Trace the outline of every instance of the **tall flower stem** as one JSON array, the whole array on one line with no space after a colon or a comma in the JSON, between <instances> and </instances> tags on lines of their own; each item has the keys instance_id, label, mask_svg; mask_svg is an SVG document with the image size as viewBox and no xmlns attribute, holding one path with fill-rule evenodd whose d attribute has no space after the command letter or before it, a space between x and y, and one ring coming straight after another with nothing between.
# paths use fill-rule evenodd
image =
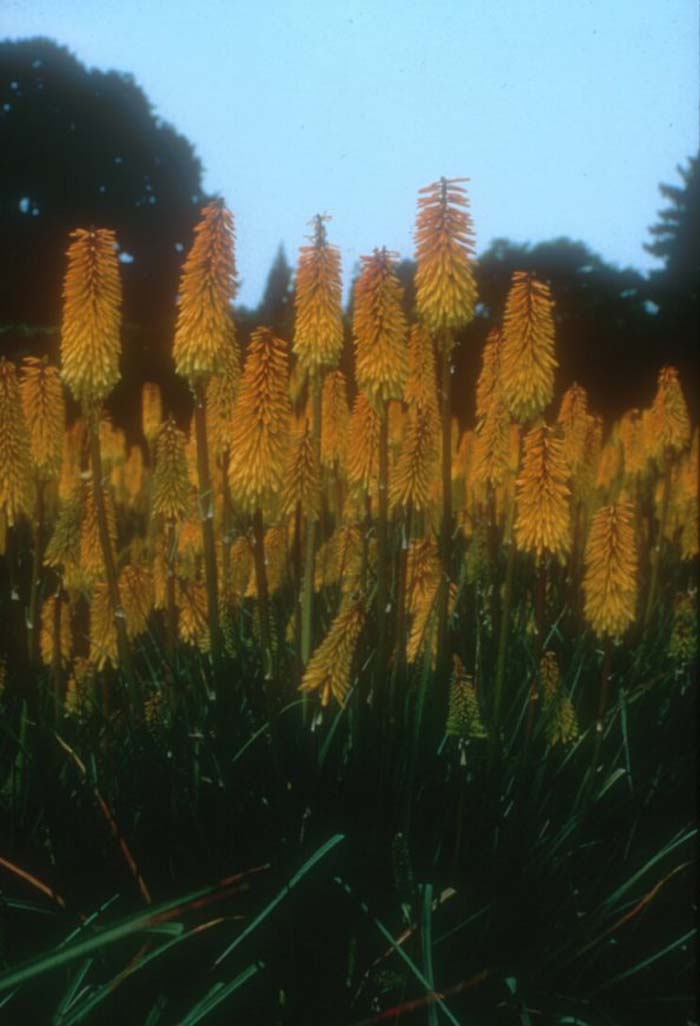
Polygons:
<instances>
[{"instance_id":1,"label":"tall flower stem","mask_svg":"<svg viewBox=\"0 0 700 1026\"><path fill-rule=\"evenodd\" d=\"M440 533L440 557L442 568L442 579L438 602L438 642L437 665L439 673L445 673L447 687L447 668L449 664L449 655L447 643L447 635L449 588L451 565L452 505L451 428L450 388L451 380L451 341L447 332L442 340L439 356L440 370L440 397L442 448L441 453L442 509Z\"/></svg>"},{"instance_id":2,"label":"tall flower stem","mask_svg":"<svg viewBox=\"0 0 700 1026\"><path fill-rule=\"evenodd\" d=\"M317 533L317 519L310 513L306 519L306 542L304 564L304 573L302 597L302 610L301 653L302 663L305 667L311 655L312 643L314 579L314 569ZM312 392L312 408L313 412L312 439L315 465L320 468L321 438L321 413L322 385L320 373L316 373L311 384Z\"/></svg>"},{"instance_id":3,"label":"tall flower stem","mask_svg":"<svg viewBox=\"0 0 700 1026\"><path fill-rule=\"evenodd\" d=\"M168 659L174 672L176 660L177 625L176 594L175 561L176 540L175 535L175 520L171 517L167 525L166 546L166 628L166 648Z\"/></svg>"},{"instance_id":4,"label":"tall flower stem","mask_svg":"<svg viewBox=\"0 0 700 1026\"><path fill-rule=\"evenodd\" d=\"M254 553L260 633L263 652L263 663L265 680L270 680L272 676L272 651L270 621L268 585L265 561L264 532L262 510L258 507L255 511L253 521Z\"/></svg>"},{"instance_id":5,"label":"tall flower stem","mask_svg":"<svg viewBox=\"0 0 700 1026\"><path fill-rule=\"evenodd\" d=\"M214 498L210 472L206 420L205 387L202 383L194 387L195 409L195 422L200 514L202 529L205 577L208 606L208 616L217 705L221 711L223 696L221 674L222 642L219 613L216 556L214 533Z\"/></svg>"},{"instance_id":6,"label":"tall flower stem","mask_svg":"<svg viewBox=\"0 0 700 1026\"><path fill-rule=\"evenodd\" d=\"M109 532L104 492L103 474L99 434L99 413L95 409L90 420L90 451L93 491L100 543L102 551L109 599L115 622L119 660L123 672L128 682L134 712L140 717L142 710L141 696L134 673L127 633L125 613L121 602L114 556Z\"/></svg>"},{"instance_id":7,"label":"tall flower stem","mask_svg":"<svg viewBox=\"0 0 700 1026\"><path fill-rule=\"evenodd\" d=\"M377 625L378 629L377 672L378 690L385 691L381 681L386 677L387 647L387 623L388 583L390 572L388 552L389 464L389 446L388 403L382 400L380 414L379 453L378 511L377 554L378 561L377 570Z\"/></svg>"},{"instance_id":8,"label":"tall flower stem","mask_svg":"<svg viewBox=\"0 0 700 1026\"><path fill-rule=\"evenodd\" d=\"M36 505L34 525L33 565L28 624L29 657L30 665L37 667L40 661L40 655L39 600L44 543L45 499L45 481L38 480L36 486Z\"/></svg>"},{"instance_id":9,"label":"tall flower stem","mask_svg":"<svg viewBox=\"0 0 700 1026\"><path fill-rule=\"evenodd\" d=\"M664 482L660 517L658 530L652 550L651 559L651 574L644 620L644 631L648 627L652 616L656 595L661 559L661 554L666 528L670 503L672 466L668 451L663 456L663 470Z\"/></svg>"},{"instance_id":10,"label":"tall flower stem","mask_svg":"<svg viewBox=\"0 0 700 1026\"><path fill-rule=\"evenodd\" d=\"M52 665L51 669L52 675L54 706L54 717L57 724L60 720L63 695L61 664L62 653L61 648L62 618L63 612L62 607L63 601L62 585L60 579L55 595L55 601L53 607L52 642Z\"/></svg>"},{"instance_id":11,"label":"tall flower stem","mask_svg":"<svg viewBox=\"0 0 700 1026\"><path fill-rule=\"evenodd\" d=\"M540 665L544 643L545 604L548 572L547 557L543 556L539 562L535 603L535 622L536 626L535 643L535 665L531 679L523 752L523 762L526 762L533 727L536 708L539 700L540 676Z\"/></svg>"},{"instance_id":12,"label":"tall flower stem","mask_svg":"<svg viewBox=\"0 0 700 1026\"><path fill-rule=\"evenodd\" d=\"M494 698L493 714L495 727L494 742L498 736L498 730L500 726L507 647L510 623L510 613L512 601L515 554L515 546L513 536L513 526L515 502L512 498L508 505L507 520L503 539L507 549L506 573L500 619Z\"/></svg>"}]
</instances>

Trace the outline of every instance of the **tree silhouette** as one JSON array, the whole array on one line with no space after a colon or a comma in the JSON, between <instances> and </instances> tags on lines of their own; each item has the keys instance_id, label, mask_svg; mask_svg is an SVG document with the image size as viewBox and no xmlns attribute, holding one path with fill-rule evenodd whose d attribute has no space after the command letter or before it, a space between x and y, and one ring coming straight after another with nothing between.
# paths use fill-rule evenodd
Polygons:
<instances>
[{"instance_id":1,"label":"tree silhouette","mask_svg":"<svg viewBox=\"0 0 700 1026\"><path fill-rule=\"evenodd\" d=\"M207 200L201 186L201 166L190 143L156 115L143 92L130 75L85 68L67 49L46 38L0 42L0 266L0 347L12 356L26 349L56 352L57 340L45 337L47 332L56 332L61 316L61 289L70 230L92 224L116 229L123 265L125 340L121 400L131 399L135 381L152 376L172 381L170 354L179 270L202 204Z\"/></svg>"},{"instance_id":2,"label":"tree silhouette","mask_svg":"<svg viewBox=\"0 0 700 1026\"><path fill-rule=\"evenodd\" d=\"M270 326L282 338L291 339L293 333L294 315L294 292L292 278L292 270L287 260L283 244L280 244L268 275L261 302L257 310L257 323Z\"/></svg>"},{"instance_id":3,"label":"tree silhouette","mask_svg":"<svg viewBox=\"0 0 700 1026\"><path fill-rule=\"evenodd\" d=\"M680 186L661 184L658 189L670 204L659 212L659 221L648 229L654 241L644 245L647 251L664 261L664 267L651 273L648 290L650 299L657 305L659 328L664 336L668 362L677 363L685 376L692 375L697 384L698 289L700 284L700 179L698 169L698 157L692 157L685 168L679 165L677 169L682 181ZM697 413L697 388L693 388L689 398Z\"/></svg>"}]
</instances>

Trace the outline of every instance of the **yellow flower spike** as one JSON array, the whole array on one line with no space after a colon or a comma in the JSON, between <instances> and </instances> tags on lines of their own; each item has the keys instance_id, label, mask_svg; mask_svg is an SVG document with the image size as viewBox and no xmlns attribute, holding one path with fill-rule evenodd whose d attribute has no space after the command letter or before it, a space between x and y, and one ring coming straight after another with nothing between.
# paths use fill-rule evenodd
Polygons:
<instances>
[{"instance_id":1,"label":"yellow flower spike","mask_svg":"<svg viewBox=\"0 0 700 1026\"><path fill-rule=\"evenodd\" d=\"M80 531L80 568L87 580L95 580L101 577L104 572L104 562L100 539L97 511L92 483L87 481L84 486L82 508L82 519ZM108 488L103 489L107 517L108 533L113 553L116 549L117 536L116 513L111 493Z\"/></svg>"},{"instance_id":2,"label":"yellow flower spike","mask_svg":"<svg viewBox=\"0 0 700 1026\"><path fill-rule=\"evenodd\" d=\"M110 663L115 668L118 664L117 635L113 611L111 604L107 585L103 582L99 582L95 586L90 599L90 662L97 670L101 670Z\"/></svg>"},{"instance_id":3,"label":"yellow flower spike","mask_svg":"<svg viewBox=\"0 0 700 1026\"><path fill-rule=\"evenodd\" d=\"M55 525L44 554L44 564L61 572L65 588L69 588L78 583L80 578L81 527L83 519L83 487L79 484L69 498L61 501Z\"/></svg>"},{"instance_id":4,"label":"yellow flower spike","mask_svg":"<svg viewBox=\"0 0 700 1026\"><path fill-rule=\"evenodd\" d=\"M0 356L0 512L4 513L8 526L12 526L19 515L30 512L32 501L30 437L23 409L19 384L14 364Z\"/></svg>"},{"instance_id":5,"label":"yellow flower spike","mask_svg":"<svg viewBox=\"0 0 700 1026\"><path fill-rule=\"evenodd\" d=\"M355 287L353 326L356 362L356 375L358 387L374 401L384 401L401 397L407 372L406 321L402 306L403 290L394 269L395 256L383 248L374 250L373 255L361 257L362 270Z\"/></svg>"},{"instance_id":6,"label":"yellow flower spike","mask_svg":"<svg viewBox=\"0 0 700 1026\"><path fill-rule=\"evenodd\" d=\"M347 384L345 376L341 371L335 371L326 375L323 386L322 401L321 462L324 467L341 467L345 458L350 420L350 412L347 396Z\"/></svg>"},{"instance_id":7,"label":"yellow flower spike","mask_svg":"<svg viewBox=\"0 0 700 1026\"><path fill-rule=\"evenodd\" d=\"M449 706L445 732L447 736L456 738L462 743L472 739L485 739L488 735L482 720L476 690L471 675L467 674L464 665L456 653L453 657L453 670L450 682L449 699Z\"/></svg>"},{"instance_id":8,"label":"yellow flower spike","mask_svg":"<svg viewBox=\"0 0 700 1026\"><path fill-rule=\"evenodd\" d=\"M298 360L302 376L306 373L314 375L323 368L334 366L339 362L343 346L341 263L339 249L328 243L325 222L329 219L327 215L318 215L312 220L313 234L308 241L312 244L300 247L295 292L295 324L293 350Z\"/></svg>"},{"instance_id":9,"label":"yellow flower spike","mask_svg":"<svg viewBox=\"0 0 700 1026\"><path fill-rule=\"evenodd\" d=\"M392 478L390 497L392 508L400 505L407 506L411 503L416 510L423 510L430 504L433 484L436 475L438 450L435 418L427 407L417 407L410 412L408 424L400 454Z\"/></svg>"},{"instance_id":10,"label":"yellow flower spike","mask_svg":"<svg viewBox=\"0 0 700 1026\"><path fill-rule=\"evenodd\" d=\"M59 370L44 358L25 357L21 366L20 389L25 418L29 431L32 462L42 480L55 480L60 474L63 452L63 435L65 428L65 402Z\"/></svg>"},{"instance_id":11,"label":"yellow flower spike","mask_svg":"<svg viewBox=\"0 0 700 1026\"><path fill-rule=\"evenodd\" d=\"M230 555L231 577L227 586L235 601L239 602L244 597L253 569L253 554L250 541L245 536L238 536L231 546Z\"/></svg>"},{"instance_id":12,"label":"yellow flower spike","mask_svg":"<svg viewBox=\"0 0 700 1026\"><path fill-rule=\"evenodd\" d=\"M417 309L421 320L435 337L464 326L472 320L477 296L477 290L473 270L475 240L466 189L461 185L469 179L441 179L419 191L415 238L418 267L415 280Z\"/></svg>"},{"instance_id":13,"label":"yellow flower spike","mask_svg":"<svg viewBox=\"0 0 700 1026\"><path fill-rule=\"evenodd\" d=\"M522 469L517 485L517 510L515 522L515 535L517 547L523 551L531 552L539 558L548 553L562 559L570 547L570 494L567 482L569 475L563 454L563 443L556 429L540 422L525 435Z\"/></svg>"},{"instance_id":14,"label":"yellow flower spike","mask_svg":"<svg viewBox=\"0 0 700 1026\"><path fill-rule=\"evenodd\" d=\"M283 584L287 565L289 537L286 523L282 523L269 528L265 531L264 542L265 559L268 591L269 596L275 594ZM257 579L254 563L251 563L251 571L245 597L258 598Z\"/></svg>"},{"instance_id":15,"label":"yellow flower spike","mask_svg":"<svg viewBox=\"0 0 700 1026\"><path fill-rule=\"evenodd\" d=\"M354 653L366 619L364 605L361 600L346 600L333 621L326 636L314 653L306 668L300 688L303 693L320 692L321 706L326 707L332 697L339 705L344 706L350 687L350 678Z\"/></svg>"},{"instance_id":16,"label":"yellow flower spike","mask_svg":"<svg viewBox=\"0 0 700 1026\"><path fill-rule=\"evenodd\" d=\"M542 696L542 710L546 717L547 734L550 745L554 747L560 744L566 745L574 742L579 734L578 725L575 711L569 696L562 687L559 667L556 654L550 650L544 653L540 662L539 678Z\"/></svg>"},{"instance_id":17,"label":"yellow flower spike","mask_svg":"<svg viewBox=\"0 0 700 1026\"><path fill-rule=\"evenodd\" d=\"M235 404L241 380L240 354L233 319L230 318L227 342L222 349L220 368L208 381L206 393L206 407L208 440L213 456L220 459L228 453L231 446Z\"/></svg>"},{"instance_id":18,"label":"yellow flower spike","mask_svg":"<svg viewBox=\"0 0 700 1026\"><path fill-rule=\"evenodd\" d=\"M126 618L127 634L130 640L145 633L149 616L154 607L155 597L153 574L145 564L128 564L122 571L119 578L119 590Z\"/></svg>"},{"instance_id":19,"label":"yellow flower spike","mask_svg":"<svg viewBox=\"0 0 700 1026\"><path fill-rule=\"evenodd\" d=\"M407 355L408 368L403 397L405 403L411 406L428 409L435 420L435 431L439 431L439 422L435 349L430 335L422 324L412 325L409 337Z\"/></svg>"},{"instance_id":20,"label":"yellow flower spike","mask_svg":"<svg viewBox=\"0 0 700 1026\"><path fill-rule=\"evenodd\" d=\"M502 338L499 329L494 329L489 334L486 340L482 356L482 368L477 381L476 394L476 416L477 422L483 419L491 408L494 394L502 394L501 375Z\"/></svg>"},{"instance_id":21,"label":"yellow flower spike","mask_svg":"<svg viewBox=\"0 0 700 1026\"><path fill-rule=\"evenodd\" d=\"M600 508L593 518L586 547L584 584L585 602L585 616L599 637L622 635L626 628L635 621L636 613L637 583L637 558L635 546L633 519L633 508L630 503L622 502Z\"/></svg>"},{"instance_id":22,"label":"yellow flower spike","mask_svg":"<svg viewBox=\"0 0 700 1026\"><path fill-rule=\"evenodd\" d=\"M488 410L478 426L475 435L472 470L472 484L477 485L487 485L494 489L502 484L509 472L511 460L511 422L509 413L501 392L494 392Z\"/></svg>"},{"instance_id":23,"label":"yellow flower spike","mask_svg":"<svg viewBox=\"0 0 700 1026\"><path fill-rule=\"evenodd\" d=\"M150 382L145 382L142 388L141 419L143 434L150 447L155 441L160 429L163 417L161 392L158 384Z\"/></svg>"},{"instance_id":24,"label":"yellow flower spike","mask_svg":"<svg viewBox=\"0 0 700 1026\"><path fill-rule=\"evenodd\" d=\"M507 297L502 330L503 344L501 359L502 386L513 418L520 423L528 421L542 413L552 399L555 367L553 303L548 286L537 280L530 272L516 271Z\"/></svg>"},{"instance_id":25,"label":"yellow flower spike","mask_svg":"<svg viewBox=\"0 0 700 1026\"><path fill-rule=\"evenodd\" d=\"M86 444L86 426L83 418L78 418L64 433L62 441L62 451L61 472L59 480L58 493L61 500L68 500L82 481L83 466L87 459Z\"/></svg>"},{"instance_id":26,"label":"yellow flower spike","mask_svg":"<svg viewBox=\"0 0 700 1026\"><path fill-rule=\"evenodd\" d=\"M136 508L142 495L144 483L144 463L143 452L140 445L134 445L129 448L129 452L123 470L123 482L126 495L127 503L131 508Z\"/></svg>"},{"instance_id":27,"label":"yellow flower spike","mask_svg":"<svg viewBox=\"0 0 700 1026\"><path fill-rule=\"evenodd\" d=\"M650 430L649 441L652 456L658 458L668 451L678 452L687 447L690 441L690 424L686 402L682 390L677 369L672 366L664 366L658 375L658 386L655 398L651 409L649 426Z\"/></svg>"},{"instance_id":28,"label":"yellow flower spike","mask_svg":"<svg viewBox=\"0 0 700 1026\"><path fill-rule=\"evenodd\" d=\"M56 606L60 600L54 595L50 595L43 603L41 615L40 648L42 663L50 668L54 663L54 654L58 655L61 667L65 667L70 663L72 648L71 610L68 602L61 602L59 630L59 652L55 654L55 628Z\"/></svg>"},{"instance_id":29,"label":"yellow flower spike","mask_svg":"<svg viewBox=\"0 0 700 1026\"><path fill-rule=\"evenodd\" d=\"M207 592L205 584L199 580L185 581L180 580L177 587L178 631L181 641L196 646L199 650L205 653L210 650L210 634L208 624Z\"/></svg>"},{"instance_id":30,"label":"yellow flower spike","mask_svg":"<svg viewBox=\"0 0 700 1026\"><path fill-rule=\"evenodd\" d=\"M357 396L354 404L349 427L349 437L346 467L348 481L368 493L376 492L378 481L378 468L380 421L379 415L366 395L360 392Z\"/></svg>"},{"instance_id":31,"label":"yellow flower spike","mask_svg":"<svg viewBox=\"0 0 700 1026\"><path fill-rule=\"evenodd\" d=\"M230 340L231 303L236 291L236 269L234 253L235 238L233 216L220 201L214 200L203 209L201 219L195 229L195 238L183 268L173 351L176 372L194 384L207 378L220 369L225 347Z\"/></svg>"},{"instance_id":32,"label":"yellow flower spike","mask_svg":"<svg viewBox=\"0 0 700 1026\"><path fill-rule=\"evenodd\" d=\"M320 494L320 469L317 464L314 449L310 420L306 419L292 433L292 439L287 459L283 491L283 513L294 514L298 502L301 506L302 513L309 518L315 519L319 516Z\"/></svg>"},{"instance_id":33,"label":"yellow flower spike","mask_svg":"<svg viewBox=\"0 0 700 1026\"><path fill-rule=\"evenodd\" d=\"M62 378L76 400L89 405L98 404L108 396L120 378L119 360L121 353L121 310L122 290L117 253L118 249L115 232L109 229L76 229L69 235L74 240L67 251L68 265L63 288L64 302L60 349Z\"/></svg>"},{"instance_id":34,"label":"yellow flower spike","mask_svg":"<svg viewBox=\"0 0 700 1026\"><path fill-rule=\"evenodd\" d=\"M170 416L163 424L156 440L155 457L155 468L152 487L152 513L156 516L160 515L167 519L181 519L190 510L192 485L189 478L186 451L186 437Z\"/></svg>"},{"instance_id":35,"label":"yellow flower spike","mask_svg":"<svg viewBox=\"0 0 700 1026\"><path fill-rule=\"evenodd\" d=\"M249 509L261 508L281 487L288 440L288 429L291 407L288 390L288 357L286 343L276 337L270 328L263 327L255 330L251 337L234 415L229 466L229 482L234 499Z\"/></svg>"},{"instance_id":36,"label":"yellow flower spike","mask_svg":"<svg viewBox=\"0 0 700 1026\"><path fill-rule=\"evenodd\" d=\"M588 430L588 397L585 389L574 382L563 395L558 416L558 422L563 429L564 458L572 475L576 473L583 460L585 455Z\"/></svg>"},{"instance_id":37,"label":"yellow flower spike","mask_svg":"<svg viewBox=\"0 0 700 1026\"><path fill-rule=\"evenodd\" d=\"M645 473L648 465L648 457L646 449L641 415L639 410L633 409L624 414L617 427L617 436L622 447L625 477L629 479L638 477Z\"/></svg>"},{"instance_id":38,"label":"yellow flower spike","mask_svg":"<svg viewBox=\"0 0 700 1026\"><path fill-rule=\"evenodd\" d=\"M623 450L618 438L611 436L605 444L601 452L596 479L596 487L606 492L620 481L623 469Z\"/></svg>"}]
</instances>

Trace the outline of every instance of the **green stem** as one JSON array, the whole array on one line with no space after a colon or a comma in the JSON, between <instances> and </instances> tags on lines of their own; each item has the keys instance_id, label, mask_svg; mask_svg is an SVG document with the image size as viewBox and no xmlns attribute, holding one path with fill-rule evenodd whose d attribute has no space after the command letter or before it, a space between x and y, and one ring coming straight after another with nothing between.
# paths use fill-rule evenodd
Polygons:
<instances>
[{"instance_id":1,"label":"green stem","mask_svg":"<svg viewBox=\"0 0 700 1026\"><path fill-rule=\"evenodd\" d=\"M495 685L493 713L496 737L500 726L503 690L510 623L510 612L512 601L515 555L515 546L512 534L515 504L515 500L511 499L508 509L507 520L503 543L507 546L507 559L503 601L501 611Z\"/></svg>"},{"instance_id":2,"label":"green stem","mask_svg":"<svg viewBox=\"0 0 700 1026\"><path fill-rule=\"evenodd\" d=\"M451 381L451 340L447 332L441 340L439 356L440 366L440 395L442 448L441 452L442 512L439 545L442 570L442 580L438 600L438 642L437 665L438 673L448 679L449 654L447 642L448 609L449 601L449 586L451 570L452 502L452 475L450 385Z\"/></svg>"},{"instance_id":3,"label":"green stem","mask_svg":"<svg viewBox=\"0 0 700 1026\"><path fill-rule=\"evenodd\" d=\"M304 576L302 596L301 658L303 666L307 664L311 655L313 638L312 633L313 621L314 573L317 530L317 521L310 512L306 519L306 546L304 564ZM321 416L322 384L320 374L317 374L312 383L312 399L313 407L312 440L315 465L318 469L320 482ZM319 497L319 514L320 512L320 495Z\"/></svg>"},{"instance_id":4,"label":"green stem","mask_svg":"<svg viewBox=\"0 0 700 1026\"><path fill-rule=\"evenodd\" d=\"M199 492L199 501L204 557L205 580L207 595L208 615L215 688L219 713L223 715L223 692L221 674L222 646L219 612L216 555L214 532L214 498L210 473L206 419L205 386L201 382L194 388L195 412L195 423Z\"/></svg>"},{"instance_id":5,"label":"green stem","mask_svg":"<svg viewBox=\"0 0 700 1026\"><path fill-rule=\"evenodd\" d=\"M261 509L257 508L254 514L253 524L254 544L254 561L256 577L258 607L261 643L263 654L263 664L265 680L270 680L273 674L268 585L265 562L264 531L263 517Z\"/></svg>"},{"instance_id":6,"label":"green stem","mask_svg":"<svg viewBox=\"0 0 700 1026\"><path fill-rule=\"evenodd\" d=\"M644 630L648 628L652 616L658 583L661 558L661 552L665 534L670 502L672 464L668 453L665 453L663 458L664 484L661 512L658 531L652 552L651 563L651 576L644 620Z\"/></svg>"},{"instance_id":7,"label":"green stem","mask_svg":"<svg viewBox=\"0 0 700 1026\"><path fill-rule=\"evenodd\" d=\"M34 527L33 566L28 625L29 656L30 664L36 669L40 663L40 649L39 600L44 542L45 496L45 481L38 480L36 486L36 513Z\"/></svg>"}]
</instances>

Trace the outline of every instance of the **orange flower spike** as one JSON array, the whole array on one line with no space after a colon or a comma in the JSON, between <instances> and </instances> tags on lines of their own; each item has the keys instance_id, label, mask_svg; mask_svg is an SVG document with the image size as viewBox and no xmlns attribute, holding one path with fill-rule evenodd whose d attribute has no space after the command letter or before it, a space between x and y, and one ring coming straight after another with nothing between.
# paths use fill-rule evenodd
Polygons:
<instances>
[{"instance_id":1,"label":"orange flower spike","mask_svg":"<svg viewBox=\"0 0 700 1026\"><path fill-rule=\"evenodd\" d=\"M624 461L624 473L627 478L638 477L644 473L648 464L648 458L644 441L644 434L641 415L639 410L633 409L624 414L617 427L617 435L622 446Z\"/></svg>"},{"instance_id":2,"label":"orange flower spike","mask_svg":"<svg viewBox=\"0 0 700 1026\"><path fill-rule=\"evenodd\" d=\"M296 279L295 302L296 313L293 349L302 371L313 375L323 368L338 365L343 347L341 260L338 249L328 243L325 222L330 219L325 215L318 215L311 221L314 230L310 240L311 245L301 246Z\"/></svg>"},{"instance_id":3,"label":"orange flower spike","mask_svg":"<svg viewBox=\"0 0 700 1026\"><path fill-rule=\"evenodd\" d=\"M555 367L553 303L548 286L538 280L529 272L516 271L507 297L503 325L503 343L501 369L503 389L513 418L521 424L542 413L552 399Z\"/></svg>"},{"instance_id":4,"label":"orange flower spike","mask_svg":"<svg viewBox=\"0 0 700 1026\"><path fill-rule=\"evenodd\" d=\"M408 426L392 479L390 498L392 507L412 504L418 511L427 508L431 502L433 482L437 465L437 434L433 416L428 408L417 406L410 412Z\"/></svg>"},{"instance_id":5,"label":"orange flower spike","mask_svg":"<svg viewBox=\"0 0 700 1026\"><path fill-rule=\"evenodd\" d=\"M156 459L152 491L152 513L156 516L160 515L167 519L181 519L189 510L192 489L189 478L186 451L186 437L170 416L162 425L156 441Z\"/></svg>"},{"instance_id":6,"label":"orange flower spike","mask_svg":"<svg viewBox=\"0 0 700 1026\"><path fill-rule=\"evenodd\" d=\"M435 431L439 431L439 422L435 350L430 336L422 324L412 325L409 337L408 348L408 371L404 388L403 401L410 406L427 409L435 424Z\"/></svg>"},{"instance_id":7,"label":"orange flower spike","mask_svg":"<svg viewBox=\"0 0 700 1026\"><path fill-rule=\"evenodd\" d=\"M353 324L356 361L357 386L375 401L401 398L407 371L406 333L407 327L402 305L403 290L393 267L394 257L383 247L369 256L362 257L362 272L356 284Z\"/></svg>"},{"instance_id":8,"label":"orange flower spike","mask_svg":"<svg viewBox=\"0 0 700 1026\"><path fill-rule=\"evenodd\" d=\"M487 484L494 488L503 483L510 469L511 463L511 423L510 416L501 392L494 391L488 408L475 433L472 470L473 484Z\"/></svg>"},{"instance_id":9,"label":"orange flower spike","mask_svg":"<svg viewBox=\"0 0 700 1026\"><path fill-rule=\"evenodd\" d=\"M572 474L575 474L584 458L588 431L588 398L585 389L575 383L563 394L558 417L558 421L563 430L564 452L564 457Z\"/></svg>"},{"instance_id":10,"label":"orange flower spike","mask_svg":"<svg viewBox=\"0 0 700 1026\"><path fill-rule=\"evenodd\" d=\"M350 413L347 396L347 387L345 375L340 371L335 371L326 375L323 386L322 401L321 462L324 467L340 466L344 460L346 451L350 418Z\"/></svg>"},{"instance_id":11,"label":"orange flower spike","mask_svg":"<svg viewBox=\"0 0 700 1026\"><path fill-rule=\"evenodd\" d=\"M303 693L320 692L321 706L327 706L332 696L343 707L350 688L350 677L354 653L365 622L366 615L361 601L346 601L332 623L330 629L307 665L300 688Z\"/></svg>"},{"instance_id":12,"label":"orange flower spike","mask_svg":"<svg viewBox=\"0 0 700 1026\"><path fill-rule=\"evenodd\" d=\"M475 242L466 189L461 185L469 179L442 179L420 190L415 235L418 268L415 280L417 305L420 319L434 336L461 327L473 320L477 291L473 270Z\"/></svg>"},{"instance_id":13,"label":"orange flower spike","mask_svg":"<svg viewBox=\"0 0 700 1026\"><path fill-rule=\"evenodd\" d=\"M502 393L500 371L502 348L502 339L499 331L495 329L489 333L485 343L482 358L482 368L477 382L476 397L476 416L477 422L485 417L490 408L495 393Z\"/></svg>"},{"instance_id":14,"label":"orange flower spike","mask_svg":"<svg viewBox=\"0 0 700 1026\"><path fill-rule=\"evenodd\" d=\"M306 419L294 432L287 460L283 494L283 511L290 514L295 511L297 503L300 503L302 511L307 517L314 519L318 518L320 494L320 479L319 468L315 458L310 421Z\"/></svg>"},{"instance_id":15,"label":"orange flower spike","mask_svg":"<svg viewBox=\"0 0 700 1026\"><path fill-rule=\"evenodd\" d=\"M142 431L147 443L151 446L157 437L162 421L162 403L161 392L158 384L150 382L144 382L142 389Z\"/></svg>"},{"instance_id":16,"label":"orange flower spike","mask_svg":"<svg viewBox=\"0 0 700 1026\"><path fill-rule=\"evenodd\" d=\"M224 347L230 339L231 304L237 287L234 251L235 236L233 217L221 201L215 200L204 208L201 219L195 230L195 238L183 268L173 353L177 373L193 382L205 379L220 369Z\"/></svg>"},{"instance_id":17,"label":"orange flower spike","mask_svg":"<svg viewBox=\"0 0 700 1026\"><path fill-rule=\"evenodd\" d=\"M110 229L75 229L70 236L73 240L67 252L68 263L63 292L64 300L60 350L63 380L77 401L89 404L97 404L107 397L120 378L119 360L121 353L121 308L122 292L117 253L118 249L115 232Z\"/></svg>"},{"instance_id":18,"label":"orange flower spike","mask_svg":"<svg viewBox=\"0 0 700 1026\"><path fill-rule=\"evenodd\" d=\"M206 395L206 406L208 437L212 452L215 456L222 457L230 450L233 424L233 413L241 379L240 353L233 319L229 317L229 329L226 344L222 347L220 368L208 381Z\"/></svg>"},{"instance_id":19,"label":"orange flower spike","mask_svg":"<svg viewBox=\"0 0 700 1026\"><path fill-rule=\"evenodd\" d=\"M375 490L377 485L380 424L379 416L366 395L361 392L356 397L350 421L347 460L347 475L350 482L369 492Z\"/></svg>"},{"instance_id":20,"label":"orange flower spike","mask_svg":"<svg viewBox=\"0 0 700 1026\"><path fill-rule=\"evenodd\" d=\"M70 662L72 647L71 610L69 603L63 603L60 614L59 635L59 653L54 653L56 604L59 601L55 595L50 595L43 602L41 614L40 649L42 662L45 666L52 667L54 660L54 655L58 655L61 667L66 667Z\"/></svg>"},{"instance_id":21,"label":"orange flower spike","mask_svg":"<svg viewBox=\"0 0 700 1026\"><path fill-rule=\"evenodd\" d=\"M20 389L14 364L0 356L0 513L4 513L8 525L12 526L19 515L29 513L32 501L30 436L23 409Z\"/></svg>"},{"instance_id":22,"label":"orange flower spike","mask_svg":"<svg viewBox=\"0 0 700 1026\"><path fill-rule=\"evenodd\" d=\"M521 476L517 482L517 511L515 523L515 535L518 548L534 553L538 558L548 553L561 559L570 549L570 495L567 480L569 476L563 454L563 443L555 429L541 423L530 430L525 437Z\"/></svg>"},{"instance_id":23,"label":"orange flower spike","mask_svg":"<svg viewBox=\"0 0 700 1026\"><path fill-rule=\"evenodd\" d=\"M263 505L267 498L279 491L282 482L285 456L287 451L289 421L291 410L288 388L288 357L286 343L276 337L270 328L262 327L252 333L234 414L229 469L229 482L234 497L243 505L253 509Z\"/></svg>"},{"instance_id":24,"label":"orange flower spike","mask_svg":"<svg viewBox=\"0 0 700 1026\"><path fill-rule=\"evenodd\" d=\"M593 517L586 548L584 585L586 617L599 637L610 636L619 637L635 619L636 611L637 586L636 582L637 566L633 520L633 507L627 501L599 509Z\"/></svg>"},{"instance_id":25,"label":"orange flower spike","mask_svg":"<svg viewBox=\"0 0 700 1026\"><path fill-rule=\"evenodd\" d=\"M52 480L59 477L63 454L63 435L65 428L65 401L59 371L44 358L24 357L21 368L20 388L25 418L29 431L32 463L43 480Z\"/></svg>"},{"instance_id":26,"label":"orange flower spike","mask_svg":"<svg viewBox=\"0 0 700 1026\"><path fill-rule=\"evenodd\" d=\"M686 448L690 441L690 424L687 406L681 386L677 369L672 366L664 366L658 375L658 389L651 409L650 422L651 433L650 442L653 457L659 456L667 451L678 452Z\"/></svg>"}]
</instances>

